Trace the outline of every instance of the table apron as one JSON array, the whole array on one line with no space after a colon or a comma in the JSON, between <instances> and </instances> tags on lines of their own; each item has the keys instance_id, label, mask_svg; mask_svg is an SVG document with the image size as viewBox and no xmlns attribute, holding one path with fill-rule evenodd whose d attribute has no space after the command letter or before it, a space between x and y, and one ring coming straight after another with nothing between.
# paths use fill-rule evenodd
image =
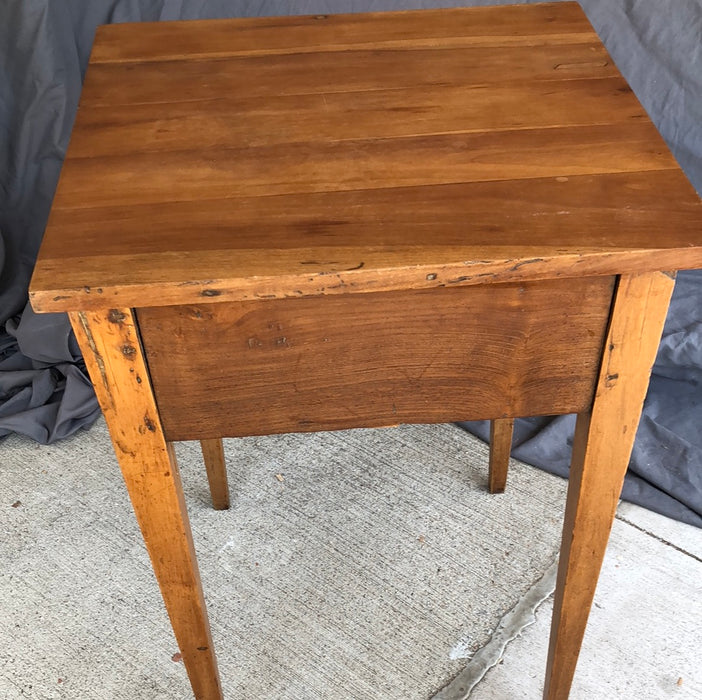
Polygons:
<instances>
[{"instance_id":1,"label":"table apron","mask_svg":"<svg viewBox=\"0 0 702 700\"><path fill-rule=\"evenodd\" d=\"M136 309L140 333L166 439L183 440L396 425L582 412L591 406L616 277L587 278L312 297L290 298Z\"/></svg>"}]
</instances>

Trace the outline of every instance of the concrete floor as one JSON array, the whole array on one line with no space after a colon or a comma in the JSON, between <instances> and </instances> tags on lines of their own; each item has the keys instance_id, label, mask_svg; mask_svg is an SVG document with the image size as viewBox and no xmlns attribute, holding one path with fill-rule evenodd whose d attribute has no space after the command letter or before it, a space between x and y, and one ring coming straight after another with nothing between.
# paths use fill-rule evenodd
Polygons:
<instances>
[{"instance_id":1,"label":"concrete floor","mask_svg":"<svg viewBox=\"0 0 702 700\"><path fill-rule=\"evenodd\" d=\"M232 572L246 573L234 558L231 532L252 531L256 512L268 512L264 542L286 537L286 522L295 536L263 550L243 541L242 550L281 562L281 575L288 581L293 560L309 550L313 559L300 570L317 571L314 543L329 541L312 530L304 547L299 544L301 525L289 522L293 512L320 512L308 522L326 524L344 515L333 535L339 548L348 539L351 555L341 557L368 571L397 559L397 572L388 578L414 597L406 607L408 618L395 632L385 621L359 635L357 622L368 612L369 625L379 616L353 604L334 629L354 619L352 640L368 639L368 659L379 657L379 639L397 640L382 675L371 675L367 693L337 681L360 656L354 653L330 653L315 665L326 690L310 693L314 674L307 664L295 686L283 678L282 690L228 690L227 700L335 698L342 700L405 700L430 697L436 684L415 671L423 663L435 671L464 632L490 621L466 669L472 673L470 700L538 700L541 696L551 610L548 584L516 618L517 637L502 649L491 631L514 602L497 600L494 617L469 601L489 601L503 589L526 591L541 572L546 582L557 551L565 481L513 462L508 497L494 498L483 489L488 448L453 426L313 437L259 438L228 446L238 504L228 515L211 510L197 444L177 446L212 614L222 648L221 667L228 683L258 675L267 657L254 653L247 671L243 651L227 656L225 641L247 640L246 648L254 648L254 635L236 615L242 580L228 589ZM2 568L0 572L0 699L161 700L191 697L181 665L173 662L174 643L102 423L86 433L45 448L13 435L4 441L0 462L0 494L5 507L0 513ZM628 504L621 504L613 529L570 700L702 700L702 531ZM444 529L455 571L442 589L436 577L422 578L421 560L409 558L406 541L418 557L440 552ZM443 642L434 637L414 608L438 593L437 611L458 603L450 618L458 620ZM271 609L260 619L276 619L292 594L265 596L257 569L251 568L257 599L271 599ZM301 667L299 636L283 618L269 630L283 629L294 643L294 667ZM357 480L347 482L353 503L341 507L353 454L360 460ZM388 474L388 497L407 491L397 502L378 497L378 473ZM461 557L449 545L460 540L450 525L457 517L456 532L471 532L471 547L460 547ZM346 580L355 591L357 577L339 575L327 589L329 598ZM337 495L330 511L314 489ZM438 677L449 678L465 666L454 661ZM464 700L466 693L445 692L441 700ZM345 463L344 473L325 468L339 458ZM360 495L369 488L368 513L360 508ZM411 494L426 493L437 480L431 500L417 499ZM382 520L399 515L402 527L392 527ZM398 678L387 691L380 687L394 673ZM314 605L317 626L323 609L339 607ZM308 493L303 510L290 508ZM500 586L477 587L494 577ZM372 586L373 600L381 595L376 581ZM282 470L286 475L284 485L273 476ZM380 458L389 462L382 471L375 469ZM449 564L430 562L432 572ZM419 512L399 506L416 502ZM327 569L337 571L342 564L334 560ZM427 534L428 545L419 541L417 533ZM523 583L523 567L532 572ZM535 607L535 623L526 626ZM311 653L321 646L312 639Z\"/></svg>"},{"instance_id":2,"label":"concrete floor","mask_svg":"<svg viewBox=\"0 0 702 700\"><path fill-rule=\"evenodd\" d=\"M630 504L621 503L602 571L571 694L571 700L656 700L669 698L702 700L702 530L677 522ZM470 696L470 700L516 700L541 698L542 680L552 606L550 597L537 610L535 623L508 645L500 660L475 687Z\"/></svg>"}]
</instances>

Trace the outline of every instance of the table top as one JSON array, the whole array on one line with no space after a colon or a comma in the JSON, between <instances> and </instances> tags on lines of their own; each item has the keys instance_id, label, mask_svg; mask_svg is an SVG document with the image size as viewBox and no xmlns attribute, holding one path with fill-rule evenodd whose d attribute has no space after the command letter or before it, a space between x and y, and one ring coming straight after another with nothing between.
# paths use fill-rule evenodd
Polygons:
<instances>
[{"instance_id":1,"label":"table top","mask_svg":"<svg viewBox=\"0 0 702 700\"><path fill-rule=\"evenodd\" d=\"M702 267L702 204L576 2L532 5L344 15L304 16L111 25L98 28L77 117L30 290L35 310L54 311L283 297Z\"/></svg>"}]
</instances>

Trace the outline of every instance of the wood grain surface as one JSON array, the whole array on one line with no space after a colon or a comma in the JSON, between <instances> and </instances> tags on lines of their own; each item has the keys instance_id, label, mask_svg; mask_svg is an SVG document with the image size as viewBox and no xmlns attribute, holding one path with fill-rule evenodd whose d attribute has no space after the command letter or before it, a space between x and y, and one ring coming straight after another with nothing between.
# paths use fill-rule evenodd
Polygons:
<instances>
[{"instance_id":1,"label":"wood grain surface","mask_svg":"<svg viewBox=\"0 0 702 700\"><path fill-rule=\"evenodd\" d=\"M584 411L590 404L611 302L613 278L596 277L584 279L427 290L176 307L140 308L138 315L145 350L167 439L180 440L450 421Z\"/></svg>"},{"instance_id":2,"label":"wood grain surface","mask_svg":"<svg viewBox=\"0 0 702 700\"><path fill-rule=\"evenodd\" d=\"M71 140L30 291L37 311L168 305L371 291L702 267L702 204L576 3L547 3L539 5L386 13L110 25L98 31Z\"/></svg>"},{"instance_id":3,"label":"wood grain surface","mask_svg":"<svg viewBox=\"0 0 702 700\"><path fill-rule=\"evenodd\" d=\"M566 698L673 282L662 270L702 267L702 204L576 2L528 5L410 12L112 25L98 29L71 141L29 293L37 311L70 311L197 698L222 698L182 490L170 440L201 439L215 506L226 508L228 497L220 437L488 418L494 420L490 489L504 489L512 423L515 416L579 412L545 694L551 700Z\"/></svg>"},{"instance_id":4,"label":"wood grain surface","mask_svg":"<svg viewBox=\"0 0 702 700\"><path fill-rule=\"evenodd\" d=\"M508 6L497 11L493 8L445 9L421 13L409 12L267 17L238 20L207 20L184 23L180 22L141 23L132 25L125 31L113 26L100 27L91 61L95 63L156 62L185 58L196 59L252 55L294 54L306 52L347 51L354 49L415 49L419 47L439 48L443 46L486 45L495 46L532 45L536 35L545 43L576 43L593 40L596 36L576 2L559 5L545 3L534 7Z\"/></svg>"},{"instance_id":5,"label":"wood grain surface","mask_svg":"<svg viewBox=\"0 0 702 700\"><path fill-rule=\"evenodd\" d=\"M496 494L505 492L513 438L514 418L509 418L490 420L490 439L489 472L488 486L490 493Z\"/></svg>"},{"instance_id":6,"label":"wood grain surface","mask_svg":"<svg viewBox=\"0 0 702 700\"><path fill-rule=\"evenodd\" d=\"M213 508L216 510L224 510L230 508L229 490L223 444L221 439L215 439L201 440L201 448L211 494Z\"/></svg>"},{"instance_id":7,"label":"wood grain surface","mask_svg":"<svg viewBox=\"0 0 702 700\"><path fill-rule=\"evenodd\" d=\"M130 309L113 309L103 312L71 314L71 321L107 423L114 448L179 647L195 697L199 700L222 700L222 694L212 639L179 471L172 445L165 440L134 318Z\"/></svg>"},{"instance_id":8,"label":"wood grain surface","mask_svg":"<svg viewBox=\"0 0 702 700\"><path fill-rule=\"evenodd\" d=\"M674 274L660 272L651 274L623 276L619 279L592 408L578 416L575 432L552 622L544 695L544 700L565 700L568 696L608 540L632 449L653 363L657 352L674 284Z\"/></svg>"}]
</instances>

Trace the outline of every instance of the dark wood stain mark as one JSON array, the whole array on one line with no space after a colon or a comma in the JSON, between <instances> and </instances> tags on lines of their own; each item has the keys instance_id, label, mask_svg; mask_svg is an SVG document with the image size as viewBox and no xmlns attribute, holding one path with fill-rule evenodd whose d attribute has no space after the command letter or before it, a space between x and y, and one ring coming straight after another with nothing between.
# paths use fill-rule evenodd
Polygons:
<instances>
[{"instance_id":1,"label":"dark wood stain mark","mask_svg":"<svg viewBox=\"0 0 702 700\"><path fill-rule=\"evenodd\" d=\"M614 374L610 374L606 375L606 382L605 382L607 387L611 387L615 385L618 378L619 378L619 374L617 373L612 373Z\"/></svg>"},{"instance_id":2,"label":"dark wood stain mark","mask_svg":"<svg viewBox=\"0 0 702 700\"><path fill-rule=\"evenodd\" d=\"M523 266L539 262L543 262L545 260L542 258L534 258L521 261L510 268L511 272Z\"/></svg>"},{"instance_id":3,"label":"dark wood stain mark","mask_svg":"<svg viewBox=\"0 0 702 700\"><path fill-rule=\"evenodd\" d=\"M124 320L126 318L126 314L121 311L117 309L110 309L108 313L108 320L110 323L121 324Z\"/></svg>"},{"instance_id":4,"label":"dark wood stain mark","mask_svg":"<svg viewBox=\"0 0 702 700\"><path fill-rule=\"evenodd\" d=\"M147 429L151 432L156 432L156 426L152 419L147 415L144 416L144 423Z\"/></svg>"},{"instance_id":5,"label":"dark wood stain mark","mask_svg":"<svg viewBox=\"0 0 702 700\"><path fill-rule=\"evenodd\" d=\"M116 446L120 451L120 452L133 458L136 458L136 453L121 442L121 441L117 439L114 441Z\"/></svg>"}]
</instances>

